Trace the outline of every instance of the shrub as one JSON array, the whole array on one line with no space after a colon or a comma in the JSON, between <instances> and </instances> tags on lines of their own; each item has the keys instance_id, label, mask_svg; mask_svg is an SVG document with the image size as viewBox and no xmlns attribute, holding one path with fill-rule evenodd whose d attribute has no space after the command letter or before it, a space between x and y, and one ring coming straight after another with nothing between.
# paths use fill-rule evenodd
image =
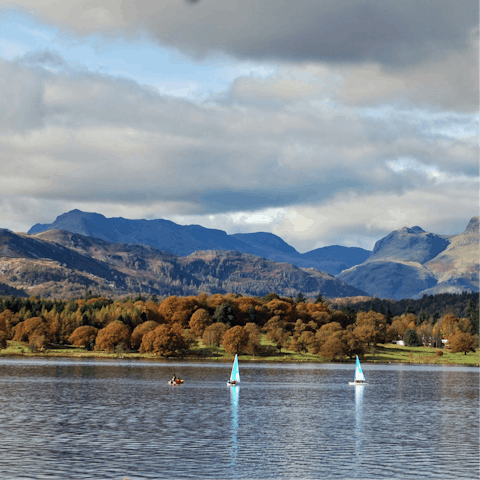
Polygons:
<instances>
[{"instance_id":1,"label":"shrub","mask_svg":"<svg viewBox=\"0 0 480 480\"><path fill-rule=\"evenodd\" d=\"M443 356L444 352L441 350L437 350L436 355L436 356L440 357Z\"/></svg>"}]
</instances>

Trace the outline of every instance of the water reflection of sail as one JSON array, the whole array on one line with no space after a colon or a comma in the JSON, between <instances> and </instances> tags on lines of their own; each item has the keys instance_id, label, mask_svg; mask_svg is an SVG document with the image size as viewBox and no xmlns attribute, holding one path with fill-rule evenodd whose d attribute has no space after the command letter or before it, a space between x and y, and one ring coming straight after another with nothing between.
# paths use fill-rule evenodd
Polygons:
<instances>
[{"instance_id":1,"label":"water reflection of sail","mask_svg":"<svg viewBox=\"0 0 480 480\"><path fill-rule=\"evenodd\" d=\"M236 466L237 457L238 449L238 441L237 437L238 433L238 413L239 399L240 387L238 386L235 388L230 388L231 406L231 444L231 466L234 467Z\"/></svg>"},{"instance_id":2,"label":"water reflection of sail","mask_svg":"<svg viewBox=\"0 0 480 480\"><path fill-rule=\"evenodd\" d=\"M363 407L364 385L358 385L355 389L355 447L356 467L359 468L362 460L362 452L363 448L362 444L363 432L362 426L363 416Z\"/></svg>"}]
</instances>

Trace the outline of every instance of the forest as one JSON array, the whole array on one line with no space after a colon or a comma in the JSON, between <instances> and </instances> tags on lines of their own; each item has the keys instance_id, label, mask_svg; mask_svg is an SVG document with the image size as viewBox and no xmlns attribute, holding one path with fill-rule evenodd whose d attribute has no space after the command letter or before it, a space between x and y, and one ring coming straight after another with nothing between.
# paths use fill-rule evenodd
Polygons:
<instances>
[{"instance_id":1,"label":"forest","mask_svg":"<svg viewBox=\"0 0 480 480\"><path fill-rule=\"evenodd\" d=\"M163 299L138 297L115 300L97 296L88 291L84 298L67 301L8 297L0 300L0 349L5 349L10 341L23 342L31 352L40 352L49 346L74 345L92 351L117 352L137 352L168 357L181 357L200 345L225 348L225 352L263 356L287 348L298 353L308 353L332 360L352 358L379 344L403 341L405 345L416 346L422 345L440 348L446 343L452 352L473 352L478 345L478 294L453 297L454 313L446 308L443 314L430 314L425 308L417 312L409 303L403 313L393 314L389 305L376 305L372 300L367 311L361 303L356 310L351 304L335 310L320 294L312 301L299 292L295 299L271 293L263 297L245 297L239 294L219 294L182 297L172 296ZM460 300L465 304L459 315L458 304Z\"/></svg>"}]
</instances>

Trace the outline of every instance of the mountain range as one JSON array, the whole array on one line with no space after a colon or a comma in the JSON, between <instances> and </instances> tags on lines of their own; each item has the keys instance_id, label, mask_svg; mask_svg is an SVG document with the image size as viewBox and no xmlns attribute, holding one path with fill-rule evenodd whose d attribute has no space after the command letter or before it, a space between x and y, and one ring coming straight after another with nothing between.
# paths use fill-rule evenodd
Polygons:
<instances>
[{"instance_id":1,"label":"mountain range","mask_svg":"<svg viewBox=\"0 0 480 480\"><path fill-rule=\"evenodd\" d=\"M35 295L45 298L67 298L84 296L87 290L103 295L112 296L143 294L162 296L167 295L192 295L204 292L209 294L233 292L251 296L264 296L272 291L285 296L295 296L299 291L310 297L320 294L329 297L339 297L365 295L361 290L348 285L329 274L315 269L303 269L287 263L280 263L249 254L232 251L214 250L198 251L184 257L171 254L146 245L115 243L62 230L49 230L33 235L15 233L0 228L0 282L10 288L9 292L3 291L0 283L0 295L12 294L11 288L15 288L18 295Z\"/></svg>"},{"instance_id":2,"label":"mountain range","mask_svg":"<svg viewBox=\"0 0 480 480\"><path fill-rule=\"evenodd\" d=\"M465 231L457 235L443 235L427 232L418 226L400 228L377 241L372 252L358 248L335 246L324 247L301 254L279 237L265 232L228 235L226 232L194 225L182 226L166 220L130 220L122 218L107 218L99 214L74 210L59 216L52 224L35 224L26 235L0 229L0 294L12 294L66 297L83 295L88 288L102 294L117 295L143 293L160 295L233 292L250 295L264 295L273 291L286 297L301 292L310 297L320 293L327 297L367 295L393 299L418 298L426 294L472 292L479 292L479 220L477 216L470 220Z\"/></svg>"},{"instance_id":3,"label":"mountain range","mask_svg":"<svg viewBox=\"0 0 480 480\"><path fill-rule=\"evenodd\" d=\"M133 220L122 218L107 218L100 214L74 210L59 216L52 224L36 224L27 233L31 235L50 230L65 230L115 243L141 244L151 246L159 250L183 257L201 250L216 250L233 251L250 254L274 261L288 263L304 268L313 268L335 275L348 268L363 262L370 256L370 251L356 247L332 246L320 248L302 254L279 237L273 234L264 232L229 235L222 230L206 228L198 225L179 225L171 221L161 219L149 220Z\"/></svg>"}]
</instances>

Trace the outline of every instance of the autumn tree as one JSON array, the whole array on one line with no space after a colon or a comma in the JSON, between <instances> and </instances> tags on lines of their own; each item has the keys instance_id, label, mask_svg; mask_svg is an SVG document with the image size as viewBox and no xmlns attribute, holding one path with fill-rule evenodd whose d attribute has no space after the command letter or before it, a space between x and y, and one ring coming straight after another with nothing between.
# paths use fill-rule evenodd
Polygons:
<instances>
[{"instance_id":1,"label":"autumn tree","mask_svg":"<svg viewBox=\"0 0 480 480\"><path fill-rule=\"evenodd\" d=\"M158 313L170 324L176 323L180 324L184 328L186 328L191 317L198 305L195 297L181 297L171 296L162 301L158 309Z\"/></svg>"},{"instance_id":2,"label":"autumn tree","mask_svg":"<svg viewBox=\"0 0 480 480\"><path fill-rule=\"evenodd\" d=\"M248 343L245 349L246 352L253 355L260 353L262 349L260 342L260 328L254 322L250 322L245 325L244 329L248 333L249 337Z\"/></svg>"},{"instance_id":3,"label":"autumn tree","mask_svg":"<svg viewBox=\"0 0 480 480\"><path fill-rule=\"evenodd\" d=\"M206 328L202 337L202 341L204 345L209 346L219 346L222 342L223 337L228 328L224 323L218 322L211 325Z\"/></svg>"},{"instance_id":4,"label":"autumn tree","mask_svg":"<svg viewBox=\"0 0 480 480\"><path fill-rule=\"evenodd\" d=\"M279 352L287 345L290 334L286 328L286 323L280 316L276 315L269 320L264 327L266 331L266 339L274 344Z\"/></svg>"},{"instance_id":5,"label":"autumn tree","mask_svg":"<svg viewBox=\"0 0 480 480\"><path fill-rule=\"evenodd\" d=\"M11 331L11 327L18 323L14 320L16 316L14 314L11 310L7 309L4 310L4 311L0 313L0 331L3 331L9 339Z\"/></svg>"},{"instance_id":6,"label":"autumn tree","mask_svg":"<svg viewBox=\"0 0 480 480\"><path fill-rule=\"evenodd\" d=\"M38 347L38 345L43 346L47 340L47 328L46 323L43 318L39 317L31 317L18 324L14 327L14 333L13 340L20 342L30 342L35 336L35 343Z\"/></svg>"},{"instance_id":7,"label":"autumn tree","mask_svg":"<svg viewBox=\"0 0 480 480\"><path fill-rule=\"evenodd\" d=\"M0 331L0 349L4 349L7 348L7 336L5 332L1 330Z\"/></svg>"},{"instance_id":8,"label":"autumn tree","mask_svg":"<svg viewBox=\"0 0 480 480\"><path fill-rule=\"evenodd\" d=\"M198 308L192 315L189 322L189 326L192 332L198 337L202 337L206 327L207 327L213 323L213 319L212 318L206 309Z\"/></svg>"},{"instance_id":9,"label":"autumn tree","mask_svg":"<svg viewBox=\"0 0 480 480\"><path fill-rule=\"evenodd\" d=\"M376 344L385 342L387 331L387 324L385 316L383 314L371 311L367 312L358 312L354 330L353 331L356 336L368 345L372 344L376 347Z\"/></svg>"},{"instance_id":10,"label":"autumn tree","mask_svg":"<svg viewBox=\"0 0 480 480\"><path fill-rule=\"evenodd\" d=\"M322 348L329 338L331 336L336 332L343 330L341 326L338 322L331 322L324 325L315 333L316 343L311 346L312 353L318 353Z\"/></svg>"},{"instance_id":11,"label":"autumn tree","mask_svg":"<svg viewBox=\"0 0 480 480\"><path fill-rule=\"evenodd\" d=\"M140 349L140 353L154 353L163 356L171 356L182 355L187 351L188 347L183 335L183 327L179 324L175 323L171 325L166 324L158 326L155 330L151 331L144 335Z\"/></svg>"},{"instance_id":12,"label":"autumn tree","mask_svg":"<svg viewBox=\"0 0 480 480\"><path fill-rule=\"evenodd\" d=\"M457 330L457 331L449 340L449 344L451 352L454 353L464 352L465 356L469 351L475 352L475 349L478 345L478 337L474 336L469 333L462 332L461 330Z\"/></svg>"},{"instance_id":13,"label":"autumn tree","mask_svg":"<svg viewBox=\"0 0 480 480\"><path fill-rule=\"evenodd\" d=\"M249 334L244 327L238 325L231 328L224 334L222 344L226 352L232 354L239 354L243 352L246 348L248 344L249 340Z\"/></svg>"},{"instance_id":14,"label":"autumn tree","mask_svg":"<svg viewBox=\"0 0 480 480\"><path fill-rule=\"evenodd\" d=\"M120 321L114 321L98 332L95 344L95 350L104 350L110 352L116 350L124 351L128 350L131 334L129 328Z\"/></svg>"},{"instance_id":15,"label":"autumn tree","mask_svg":"<svg viewBox=\"0 0 480 480\"><path fill-rule=\"evenodd\" d=\"M99 330L97 328L90 326L81 326L76 329L68 339L69 343L75 346L80 347L86 347L91 350L91 344L93 347L97 335Z\"/></svg>"},{"instance_id":16,"label":"autumn tree","mask_svg":"<svg viewBox=\"0 0 480 480\"><path fill-rule=\"evenodd\" d=\"M138 350L142 342L144 335L151 331L155 330L159 325L156 321L151 320L143 323L137 326L133 331L130 338L130 344L132 349Z\"/></svg>"}]
</instances>

